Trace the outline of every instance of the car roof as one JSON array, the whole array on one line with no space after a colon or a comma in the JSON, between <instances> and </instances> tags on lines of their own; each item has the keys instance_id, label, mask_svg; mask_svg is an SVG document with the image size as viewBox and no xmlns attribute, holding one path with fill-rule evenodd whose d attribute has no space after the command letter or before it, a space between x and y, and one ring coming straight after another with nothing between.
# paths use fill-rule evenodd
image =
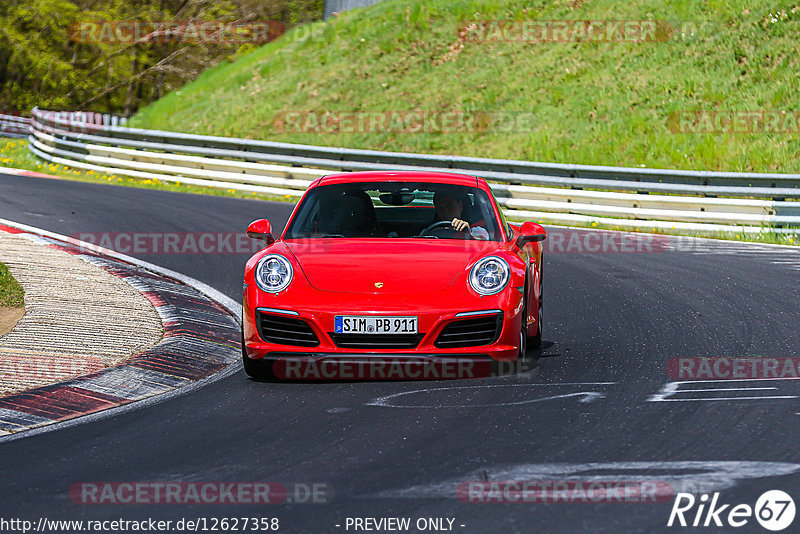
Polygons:
<instances>
[{"instance_id":1,"label":"car roof","mask_svg":"<svg viewBox=\"0 0 800 534\"><path fill-rule=\"evenodd\" d=\"M324 176L317 182L317 186L347 183L404 181L440 183L475 187L479 186L480 179L474 176L453 173L422 171L364 171L356 172L341 173Z\"/></svg>"}]
</instances>

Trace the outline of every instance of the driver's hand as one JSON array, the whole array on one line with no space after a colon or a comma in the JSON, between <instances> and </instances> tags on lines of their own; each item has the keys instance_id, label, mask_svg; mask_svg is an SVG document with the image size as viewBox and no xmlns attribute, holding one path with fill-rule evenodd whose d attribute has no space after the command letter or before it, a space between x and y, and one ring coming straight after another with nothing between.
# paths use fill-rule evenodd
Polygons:
<instances>
[{"instance_id":1,"label":"driver's hand","mask_svg":"<svg viewBox=\"0 0 800 534\"><path fill-rule=\"evenodd\" d=\"M453 228L457 231L464 231L468 229L469 227L469 223L463 220L456 218L454 218L450 223Z\"/></svg>"}]
</instances>

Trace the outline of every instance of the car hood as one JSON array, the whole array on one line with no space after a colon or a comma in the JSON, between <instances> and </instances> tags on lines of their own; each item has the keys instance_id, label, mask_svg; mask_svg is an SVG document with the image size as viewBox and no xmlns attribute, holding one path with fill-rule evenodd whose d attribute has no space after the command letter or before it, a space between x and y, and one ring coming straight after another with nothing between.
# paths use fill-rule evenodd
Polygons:
<instances>
[{"instance_id":1,"label":"car hood","mask_svg":"<svg viewBox=\"0 0 800 534\"><path fill-rule=\"evenodd\" d=\"M354 293L391 294L425 293L442 290L467 271L476 260L497 250L497 242L432 239L361 239L329 238L325 239L292 240L285 242L310 284L318 290Z\"/></svg>"}]
</instances>

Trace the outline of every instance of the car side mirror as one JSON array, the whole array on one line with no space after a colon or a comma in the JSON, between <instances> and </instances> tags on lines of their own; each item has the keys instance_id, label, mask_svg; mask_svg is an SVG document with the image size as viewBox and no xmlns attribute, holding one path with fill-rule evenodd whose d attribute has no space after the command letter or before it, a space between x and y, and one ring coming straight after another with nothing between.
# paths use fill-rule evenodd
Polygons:
<instances>
[{"instance_id":1,"label":"car side mirror","mask_svg":"<svg viewBox=\"0 0 800 534\"><path fill-rule=\"evenodd\" d=\"M263 239L267 245L271 245L275 240L271 233L271 223L266 219L261 219L251 222L249 225L246 232L249 237L255 239Z\"/></svg>"},{"instance_id":2,"label":"car side mirror","mask_svg":"<svg viewBox=\"0 0 800 534\"><path fill-rule=\"evenodd\" d=\"M533 242L540 242L547 238L547 233L544 227L538 224L531 222L524 222L521 226L519 232L519 236L517 240L517 246L521 249L527 244Z\"/></svg>"}]
</instances>

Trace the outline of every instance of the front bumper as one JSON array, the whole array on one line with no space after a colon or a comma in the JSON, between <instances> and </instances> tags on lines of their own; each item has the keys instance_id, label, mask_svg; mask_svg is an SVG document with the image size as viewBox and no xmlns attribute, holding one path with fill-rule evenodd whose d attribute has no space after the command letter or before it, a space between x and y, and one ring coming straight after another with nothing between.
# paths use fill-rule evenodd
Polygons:
<instances>
[{"instance_id":1,"label":"front bumper","mask_svg":"<svg viewBox=\"0 0 800 534\"><path fill-rule=\"evenodd\" d=\"M364 358L389 360L410 357L472 362L479 361L514 361L518 356L522 315L521 297L509 300L507 296L483 299L476 304L488 305L482 310L473 305L473 309L427 309L421 312L419 307L391 306L379 307L374 304L368 308L354 303L329 306L320 305L312 309L287 306L285 302L266 302L256 293L251 300L245 293L243 318L244 350L249 359L268 360L337 358L342 361L362 362ZM353 343L352 339L344 340L334 335L335 315L408 316L418 316L419 339L409 340L409 345L398 346L393 335L384 336L388 343ZM489 342L466 346L449 346L441 341L447 337L441 334L454 331L448 325L471 320L488 322L497 316L501 317L495 334ZM291 324L301 320L314 335L304 335L303 339L317 342L300 344L292 340L285 342L281 336L271 338L260 328L262 315L287 323L290 330L300 330ZM372 341L377 338L364 335L362 339ZM458 316L466 312L472 315Z\"/></svg>"}]
</instances>

